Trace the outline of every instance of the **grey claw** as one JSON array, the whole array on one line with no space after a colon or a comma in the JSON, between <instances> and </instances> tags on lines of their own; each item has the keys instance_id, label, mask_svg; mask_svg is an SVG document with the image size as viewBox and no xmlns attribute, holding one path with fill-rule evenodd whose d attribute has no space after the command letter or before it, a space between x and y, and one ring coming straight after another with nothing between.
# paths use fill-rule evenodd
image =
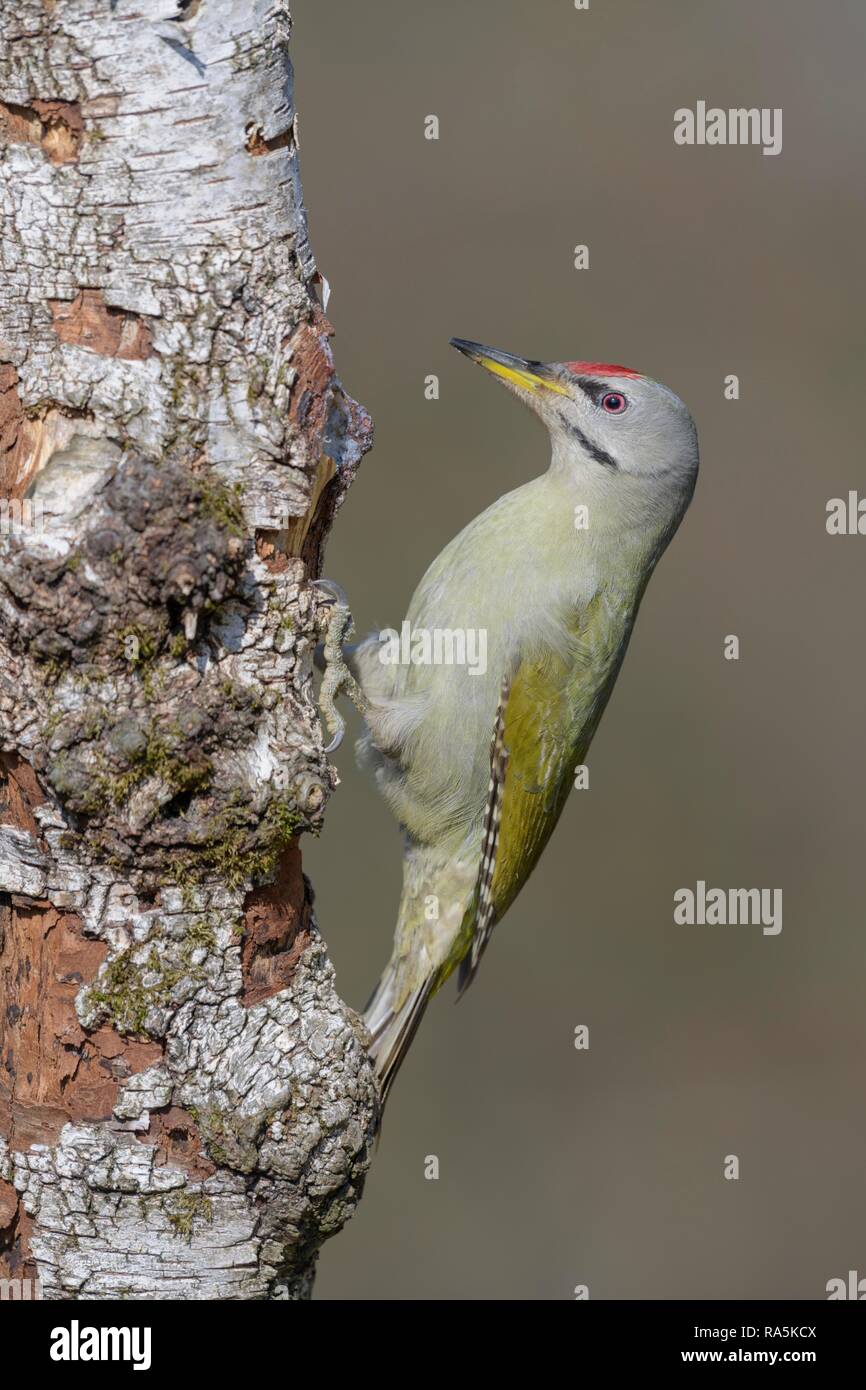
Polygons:
<instances>
[{"instance_id":1,"label":"grey claw","mask_svg":"<svg viewBox=\"0 0 866 1390\"><path fill-rule=\"evenodd\" d=\"M330 743L323 750L324 754L328 755L336 751L341 745L344 739L345 733L345 727L338 729Z\"/></svg>"}]
</instances>

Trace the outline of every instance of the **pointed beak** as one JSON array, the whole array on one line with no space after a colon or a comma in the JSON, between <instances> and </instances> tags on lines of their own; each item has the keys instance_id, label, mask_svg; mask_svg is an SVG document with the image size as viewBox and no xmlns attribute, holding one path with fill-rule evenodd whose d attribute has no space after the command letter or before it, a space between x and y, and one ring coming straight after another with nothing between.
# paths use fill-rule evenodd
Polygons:
<instances>
[{"instance_id":1,"label":"pointed beak","mask_svg":"<svg viewBox=\"0 0 866 1390\"><path fill-rule=\"evenodd\" d=\"M454 337L450 339L451 345L475 362L522 393L533 394L545 390L568 396L569 392L558 380L553 368L541 362L530 360L471 341Z\"/></svg>"}]
</instances>

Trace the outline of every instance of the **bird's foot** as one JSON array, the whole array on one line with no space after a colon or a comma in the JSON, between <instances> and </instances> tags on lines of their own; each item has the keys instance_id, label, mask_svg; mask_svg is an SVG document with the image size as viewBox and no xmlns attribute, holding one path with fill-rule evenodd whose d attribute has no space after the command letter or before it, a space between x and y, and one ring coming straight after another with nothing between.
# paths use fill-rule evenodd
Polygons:
<instances>
[{"instance_id":1,"label":"bird's foot","mask_svg":"<svg viewBox=\"0 0 866 1390\"><path fill-rule=\"evenodd\" d=\"M345 593L336 583L326 579L314 580L312 585L324 595L324 601L317 604L317 625L323 637L322 647L324 671L319 698L320 711L332 738L323 751L327 754L334 752L342 743L345 733L345 721L336 707L336 698L344 692L362 715L368 709L368 702L346 663L343 651L344 641L354 632L354 624Z\"/></svg>"}]
</instances>

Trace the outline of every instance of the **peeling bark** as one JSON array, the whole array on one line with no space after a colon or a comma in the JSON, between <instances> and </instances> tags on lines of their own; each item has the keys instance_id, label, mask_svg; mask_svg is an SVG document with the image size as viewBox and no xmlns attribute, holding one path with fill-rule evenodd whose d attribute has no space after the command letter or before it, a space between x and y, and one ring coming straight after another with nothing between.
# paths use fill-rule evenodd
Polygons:
<instances>
[{"instance_id":1,"label":"peeling bark","mask_svg":"<svg viewBox=\"0 0 866 1390\"><path fill-rule=\"evenodd\" d=\"M78 102L34 100L30 106L0 102L0 137L5 143L37 145L52 164L61 164L77 160L84 131L84 122Z\"/></svg>"},{"instance_id":2,"label":"peeling bark","mask_svg":"<svg viewBox=\"0 0 866 1390\"><path fill-rule=\"evenodd\" d=\"M100 291L82 289L73 301L47 300L48 306L53 316L55 333L61 342L84 348L103 356L143 361L152 355L151 331L141 315L107 305Z\"/></svg>"},{"instance_id":3,"label":"peeling bark","mask_svg":"<svg viewBox=\"0 0 866 1390\"><path fill-rule=\"evenodd\" d=\"M319 828L336 777L324 754L310 671L325 601L313 587L327 533L372 436L369 419L336 378L301 199L286 6L278 0L210 0L168 8L150 0L22 0L0 16L0 564L0 1276L39 1278L45 1298L301 1298L309 1295L317 1249L354 1211L369 1161L379 1105L362 1022L340 999L300 863L299 835Z\"/></svg>"}]
</instances>

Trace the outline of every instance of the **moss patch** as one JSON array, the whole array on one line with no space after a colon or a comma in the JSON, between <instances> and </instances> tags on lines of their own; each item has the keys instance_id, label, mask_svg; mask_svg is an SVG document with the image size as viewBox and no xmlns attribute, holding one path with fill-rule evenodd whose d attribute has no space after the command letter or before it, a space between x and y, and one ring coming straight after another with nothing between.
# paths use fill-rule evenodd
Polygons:
<instances>
[{"instance_id":1,"label":"moss patch","mask_svg":"<svg viewBox=\"0 0 866 1390\"><path fill-rule=\"evenodd\" d=\"M180 1237L191 1241L196 1220L210 1225L213 1221L213 1203L207 1195L184 1192L172 1195L164 1204L165 1213L176 1234Z\"/></svg>"},{"instance_id":2,"label":"moss patch","mask_svg":"<svg viewBox=\"0 0 866 1390\"><path fill-rule=\"evenodd\" d=\"M290 797L277 797L269 805L258 829L251 829L248 816L240 807L230 807L219 816L213 833L195 852L185 855L174 867L176 879L182 889L187 889L209 878L218 877L232 890L242 889L248 882L258 883L267 880L275 871L282 851L302 828L303 820Z\"/></svg>"},{"instance_id":3,"label":"moss patch","mask_svg":"<svg viewBox=\"0 0 866 1390\"><path fill-rule=\"evenodd\" d=\"M212 474L203 480L199 480L200 495L199 502L200 515L213 522L222 530L233 536L242 539L247 535L247 527L241 500L242 492L239 484L230 487L223 483L216 475Z\"/></svg>"},{"instance_id":4,"label":"moss patch","mask_svg":"<svg viewBox=\"0 0 866 1390\"><path fill-rule=\"evenodd\" d=\"M172 1002L175 988L184 979L192 981L204 979L204 971L201 965L193 967L192 956L200 949L213 950L216 945L216 928L212 920L205 916L196 918L185 934L174 961L169 961L153 946L146 960L140 962L134 958L137 947L124 952L109 963L102 976L87 994L89 1002L100 1007L117 1031L126 1035L146 1035L146 1019L151 1008L164 1008ZM165 940L163 950L176 944Z\"/></svg>"}]
</instances>

